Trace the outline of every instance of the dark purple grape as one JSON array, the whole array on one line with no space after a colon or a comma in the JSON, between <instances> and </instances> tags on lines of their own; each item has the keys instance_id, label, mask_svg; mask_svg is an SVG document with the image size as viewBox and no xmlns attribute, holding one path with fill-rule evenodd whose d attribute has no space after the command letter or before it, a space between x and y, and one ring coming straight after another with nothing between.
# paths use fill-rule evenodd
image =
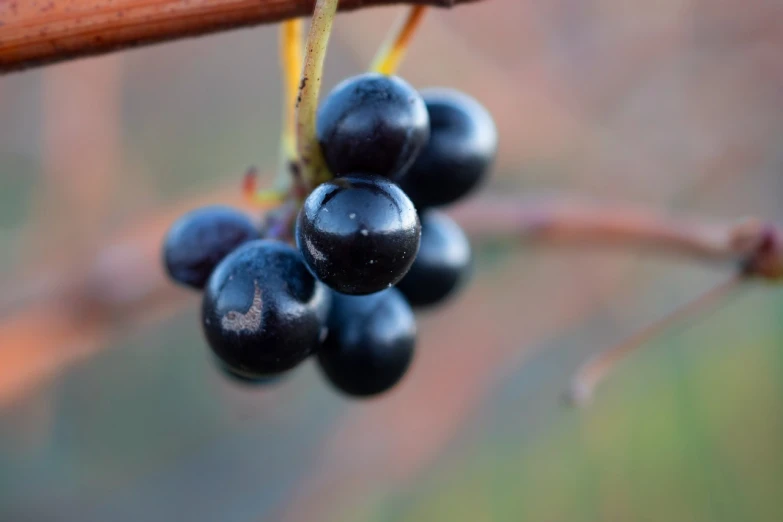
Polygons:
<instances>
[{"instance_id":1,"label":"dark purple grape","mask_svg":"<svg viewBox=\"0 0 783 522\"><path fill-rule=\"evenodd\" d=\"M216 267L206 286L202 306L202 324L206 338L215 355L233 372L248 378L262 377L288 370L296 366L317 349L324 335L330 297L328 290L312 276L303 263L299 252L284 243L268 240L256 240L245 244L230 254Z\"/></svg>"},{"instance_id":2,"label":"dark purple grape","mask_svg":"<svg viewBox=\"0 0 783 522\"><path fill-rule=\"evenodd\" d=\"M297 220L296 241L306 264L317 278L339 293L358 295L374 293L396 284L407 272L414 260L419 249L420 225L417 213L411 202L400 188L386 178L368 175L349 175L321 184L307 198Z\"/></svg>"},{"instance_id":3,"label":"dark purple grape","mask_svg":"<svg viewBox=\"0 0 783 522\"><path fill-rule=\"evenodd\" d=\"M331 312L329 318L329 333L317 356L320 367L330 382L339 390L350 396L363 397L378 395L390 389L403 378L412 361L416 338L416 325L414 315L409 305L397 289L389 289L375 294L364 296L350 296L333 293Z\"/></svg>"},{"instance_id":4,"label":"dark purple grape","mask_svg":"<svg viewBox=\"0 0 783 522\"><path fill-rule=\"evenodd\" d=\"M376 73L366 73L345 80L336 86L320 105L317 115L316 131L318 140L328 167L337 176L361 172L394 178L410 166L429 138L429 125L427 111L419 93L400 77L383 75Z\"/></svg>"},{"instance_id":5,"label":"dark purple grape","mask_svg":"<svg viewBox=\"0 0 783 522\"><path fill-rule=\"evenodd\" d=\"M435 211L428 211L421 216L421 245L416 259L408 272L397 286L412 306L429 306L443 301L456 292L470 276L472 260L470 243L459 225L443 213Z\"/></svg>"},{"instance_id":6,"label":"dark purple grape","mask_svg":"<svg viewBox=\"0 0 783 522\"><path fill-rule=\"evenodd\" d=\"M430 139L413 164L399 179L400 186L407 193L418 209L448 204L462 198L474 189L486 175L493 164L497 149L498 135L492 118L485 108L474 99L458 91L447 89L429 89L421 92L428 111L430 122Z\"/></svg>"},{"instance_id":7,"label":"dark purple grape","mask_svg":"<svg viewBox=\"0 0 783 522\"><path fill-rule=\"evenodd\" d=\"M208 206L191 211L179 218L169 230L164 241L163 252L165 268L171 279L178 283L199 289L203 288L212 271L221 260L241 244L259 237L259 233L252 221L247 215L233 208L222 206Z\"/></svg>"}]
</instances>

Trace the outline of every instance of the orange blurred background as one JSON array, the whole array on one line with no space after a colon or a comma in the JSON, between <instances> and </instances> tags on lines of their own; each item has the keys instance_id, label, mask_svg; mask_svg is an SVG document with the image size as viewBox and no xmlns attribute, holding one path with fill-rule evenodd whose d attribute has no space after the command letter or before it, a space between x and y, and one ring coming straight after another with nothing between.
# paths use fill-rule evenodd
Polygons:
<instances>
[{"instance_id":1,"label":"orange blurred background","mask_svg":"<svg viewBox=\"0 0 783 522\"><path fill-rule=\"evenodd\" d=\"M182 211L209 202L239 203L242 174L250 164L269 174L276 168L281 111L276 28L271 26L187 40L0 77L0 340L0 520L208 520L375 521L780 520L783 515L783 364L780 290L753 286L708 315L655 339L611 376L587 411L564 409L557 399L580 361L642 327L727 276L721 269L641 254L476 241L478 271L470 289L448 306L420 317L419 352L409 377L391 394L369 402L349 401L330 390L310 363L274 388L250 390L228 382L213 367L197 324L198 295L167 284L155 256L164 230ZM755 216L781 221L783 188L783 8L764 0L554 1L495 0L429 13L400 73L418 87L449 84L480 99L495 116L501 135L500 159L485 191L530 197L560 195L721 219ZM339 16L327 60L325 89L366 67L399 8L379 8Z\"/></svg>"}]
</instances>

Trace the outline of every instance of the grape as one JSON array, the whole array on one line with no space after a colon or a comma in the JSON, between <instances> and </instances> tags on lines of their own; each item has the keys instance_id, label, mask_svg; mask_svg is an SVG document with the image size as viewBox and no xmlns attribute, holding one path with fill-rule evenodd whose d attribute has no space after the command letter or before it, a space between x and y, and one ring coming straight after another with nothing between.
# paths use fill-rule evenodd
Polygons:
<instances>
[{"instance_id":1,"label":"grape","mask_svg":"<svg viewBox=\"0 0 783 522\"><path fill-rule=\"evenodd\" d=\"M407 193L418 209L448 204L462 198L477 186L492 166L496 154L498 137L492 117L482 105L472 98L458 91L440 88L421 91L428 111L430 122L430 139L413 164L398 181L401 187Z\"/></svg>"},{"instance_id":2,"label":"grape","mask_svg":"<svg viewBox=\"0 0 783 522\"><path fill-rule=\"evenodd\" d=\"M216 268L206 285L202 306L202 324L206 338L215 355L233 372L249 378L261 377L286 371L296 366L317 349L324 334L330 298L327 289L309 273L295 249L281 242L268 240L256 240L243 245L225 258Z\"/></svg>"},{"instance_id":3,"label":"grape","mask_svg":"<svg viewBox=\"0 0 783 522\"><path fill-rule=\"evenodd\" d=\"M250 218L240 211L224 206L210 206L194 210L182 216L171 226L164 241L163 254L165 268L171 279L178 283L201 290L217 264L228 254L241 244L259 237L259 233Z\"/></svg>"},{"instance_id":4,"label":"grape","mask_svg":"<svg viewBox=\"0 0 783 522\"><path fill-rule=\"evenodd\" d=\"M407 272L414 260L419 249L420 225L417 213L411 202L401 189L386 178L369 175L350 175L321 184L307 198L297 220L296 241L306 264L316 277L333 289L343 294L364 295L377 292L396 284Z\"/></svg>"},{"instance_id":5,"label":"grape","mask_svg":"<svg viewBox=\"0 0 783 522\"><path fill-rule=\"evenodd\" d=\"M337 176L359 172L394 178L410 166L429 138L429 124L427 111L419 93L401 78L373 73L367 73L344 80L322 102L317 113L316 134L328 167Z\"/></svg>"},{"instance_id":6,"label":"grape","mask_svg":"<svg viewBox=\"0 0 783 522\"><path fill-rule=\"evenodd\" d=\"M432 210L423 214L421 218L421 245L416 259L405 277L396 285L413 307L432 305L443 301L457 291L470 276L472 261L470 243L459 225L443 213Z\"/></svg>"},{"instance_id":7,"label":"grape","mask_svg":"<svg viewBox=\"0 0 783 522\"><path fill-rule=\"evenodd\" d=\"M412 361L416 336L416 326L413 312L399 291L393 288L375 294L364 296L350 296L333 293L332 307L329 319L329 333L317 356L320 367L327 378L337 389L350 396L365 397L381 394L397 384L405 374Z\"/></svg>"}]
</instances>

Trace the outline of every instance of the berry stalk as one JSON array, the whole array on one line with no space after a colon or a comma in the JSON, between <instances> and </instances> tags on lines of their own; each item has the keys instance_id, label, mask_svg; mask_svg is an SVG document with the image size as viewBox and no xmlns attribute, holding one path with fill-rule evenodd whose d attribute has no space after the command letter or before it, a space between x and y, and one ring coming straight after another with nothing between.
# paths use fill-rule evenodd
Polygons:
<instances>
[{"instance_id":1,"label":"berry stalk","mask_svg":"<svg viewBox=\"0 0 783 522\"><path fill-rule=\"evenodd\" d=\"M303 27L300 19L292 19L281 24L280 35L280 64L283 82L283 95L282 130L280 148L279 179L288 181L290 172L294 168L298 168L294 164L298 162L297 141L297 124L296 104L299 88L300 77L303 67L303 49L302 43Z\"/></svg>"},{"instance_id":2,"label":"berry stalk","mask_svg":"<svg viewBox=\"0 0 783 522\"><path fill-rule=\"evenodd\" d=\"M254 167L248 168L243 181L243 193L247 201L253 206L260 209L268 209L281 204L290 196L292 177L296 195L304 192L300 178L288 175L298 171L298 156L296 146L296 100L302 65L302 22L298 19L291 19L282 23L280 28L279 53L283 95L282 128L280 142L276 186L272 189L260 190L258 186L258 170Z\"/></svg>"},{"instance_id":3,"label":"berry stalk","mask_svg":"<svg viewBox=\"0 0 783 522\"><path fill-rule=\"evenodd\" d=\"M410 8L390 32L386 39L373 60L370 70L376 72L387 75L394 74L399 67L408 49L413 36L420 25L427 11L427 7L422 5L418 5Z\"/></svg>"},{"instance_id":4,"label":"berry stalk","mask_svg":"<svg viewBox=\"0 0 783 522\"><path fill-rule=\"evenodd\" d=\"M308 191L322 182L331 178L316 138L316 115L326 52L339 0L318 0L315 6L312 22L309 30L304 63L296 106L296 136L303 183Z\"/></svg>"}]
</instances>

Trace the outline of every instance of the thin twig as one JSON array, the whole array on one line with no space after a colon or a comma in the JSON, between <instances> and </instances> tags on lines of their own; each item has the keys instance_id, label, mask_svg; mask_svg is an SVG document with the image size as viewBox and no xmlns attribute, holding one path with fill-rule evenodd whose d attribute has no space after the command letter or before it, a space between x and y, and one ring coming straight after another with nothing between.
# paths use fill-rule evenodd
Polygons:
<instances>
[{"instance_id":1,"label":"thin twig","mask_svg":"<svg viewBox=\"0 0 783 522\"><path fill-rule=\"evenodd\" d=\"M409 46L413 36L420 25L427 11L427 6L412 6L403 16L398 23L392 30L378 52L371 65L370 70L383 74L390 75L396 72Z\"/></svg>"},{"instance_id":2,"label":"thin twig","mask_svg":"<svg viewBox=\"0 0 783 522\"><path fill-rule=\"evenodd\" d=\"M283 97L281 144L278 172L278 185L287 187L291 185L291 168L300 168L293 164L298 162L297 141L297 98L303 67L303 24L301 20L297 19L287 21L281 24L279 50Z\"/></svg>"},{"instance_id":3,"label":"thin twig","mask_svg":"<svg viewBox=\"0 0 783 522\"><path fill-rule=\"evenodd\" d=\"M654 210L629 206L588 203L560 198L544 199L536 196L523 201L510 198L483 198L480 205L475 202L455 208L452 213L462 223L469 234L478 237L517 237L524 240L542 243L605 248L642 249L655 253L686 256L702 262L736 262L749 256L756 251L767 233L777 230L771 225L753 220L730 224L670 216Z\"/></svg>"},{"instance_id":4,"label":"thin twig","mask_svg":"<svg viewBox=\"0 0 783 522\"><path fill-rule=\"evenodd\" d=\"M737 289L745 279L740 275L735 275L682 306L676 309L659 320L641 330L619 344L607 350L600 353L580 368L573 379L566 398L571 404L583 406L589 403L596 388L609 373L623 360L646 343L670 330L674 325L704 313L705 311L721 302L733 291Z\"/></svg>"}]
</instances>

